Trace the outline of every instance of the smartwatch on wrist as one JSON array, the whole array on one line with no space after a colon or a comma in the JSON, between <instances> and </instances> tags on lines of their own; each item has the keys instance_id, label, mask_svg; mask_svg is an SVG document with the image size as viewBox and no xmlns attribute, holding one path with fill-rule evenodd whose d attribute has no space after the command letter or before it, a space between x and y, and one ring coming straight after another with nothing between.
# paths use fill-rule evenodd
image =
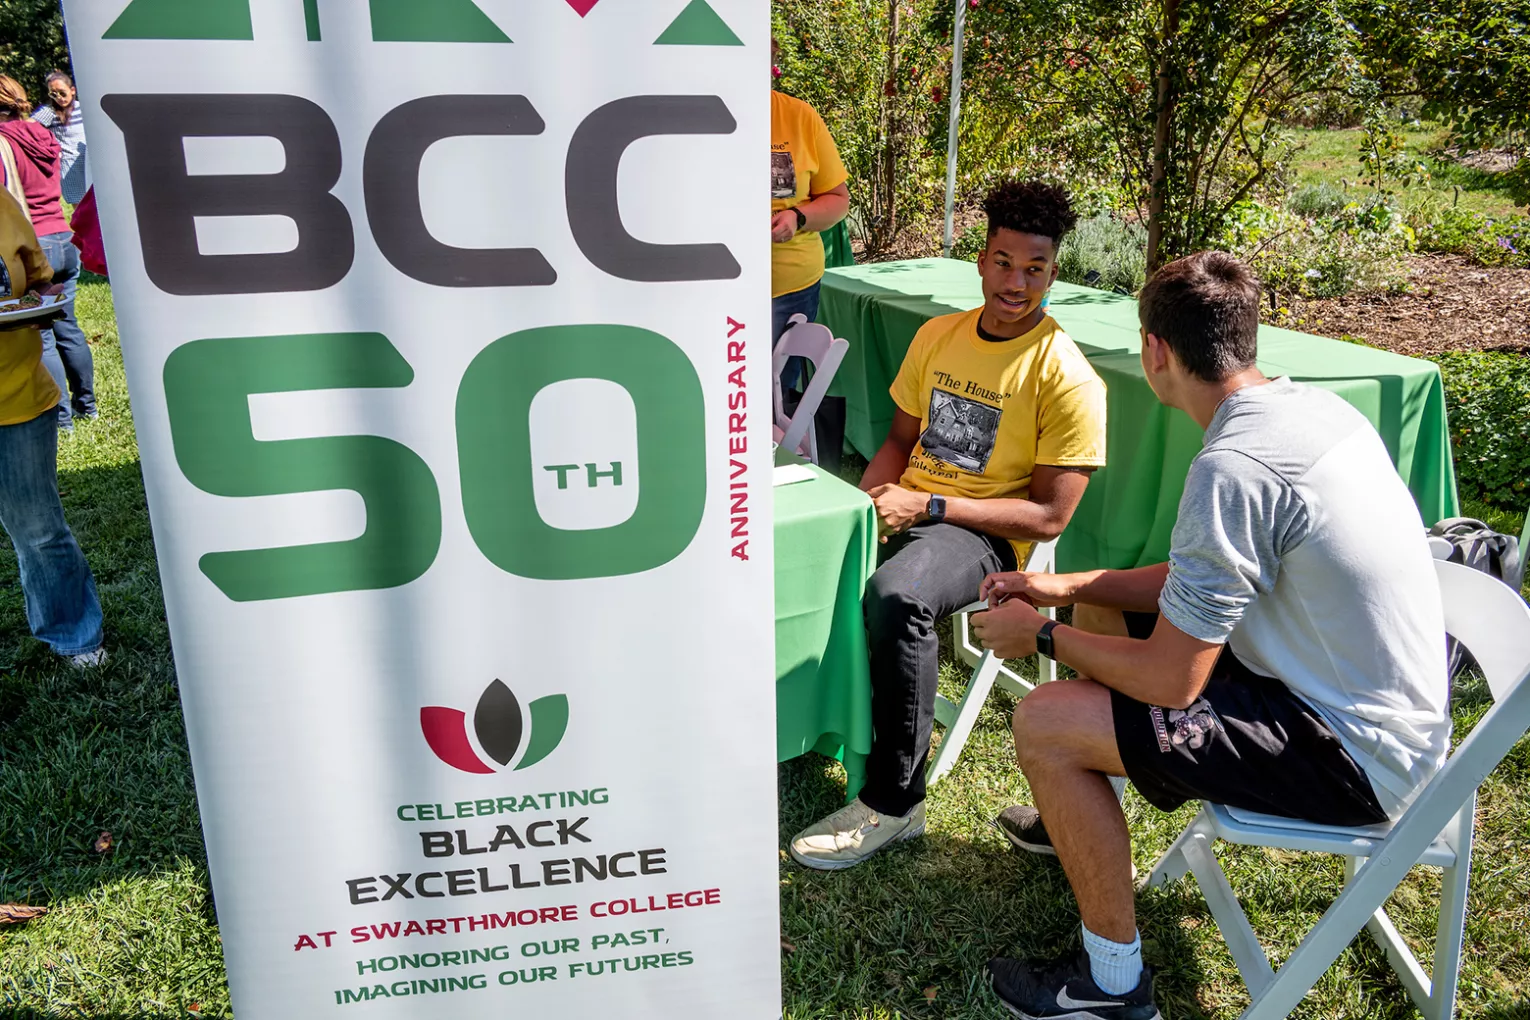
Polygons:
<instances>
[{"instance_id":1,"label":"smartwatch on wrist","mask_svg":"<svg viewBox=\"0 0 1530 1020\"><path fill-rule=\"evenodd\" d=\"M797 221L797 230L800 231L806 227L807 221L806 215L801 211L800 207L793 207L791 211L796 215Z\"/></svg>"},{"instance_id":2,"label":"smartwatch on wrist","mask_svg":"<svg viewBox=\"0 0 1530 1020\"><path fill-rule=\"evenodd\" d=\"M1059 624L1054 620L1048 620L1042 626L1036 635L1036 645L1038 653L1050 659L1056 659L1052 633Z\"/></svg>"},{"instance_id":3,"label":"smartwatch on wrist","mask_svg":"<svg viewBox=\"0 0 1530 1020\"><path fill-rule=\"evenodd\" d=\"M926 510L927 517L933 522L943 522L946 512L946 499L943 495L934 494L929 497Z\"/></svg>"}]
</instances>

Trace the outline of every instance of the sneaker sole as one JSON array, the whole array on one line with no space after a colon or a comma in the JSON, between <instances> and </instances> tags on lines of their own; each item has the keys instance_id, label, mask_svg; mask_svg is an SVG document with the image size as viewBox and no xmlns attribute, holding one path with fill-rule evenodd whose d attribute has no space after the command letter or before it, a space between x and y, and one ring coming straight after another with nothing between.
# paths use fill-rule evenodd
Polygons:
<instances>
[{"instance_id":1,"label":"sneaker sole","mask_svg":"<svg viewBox=\"0 0 1530 1020\"><path fill-rule=\"evenodd\" d=\"M1027 842L1016 836L1001 826L995 821L990 821L990 825L1002 834L1011 844L1017 848L1036 855L1056 857L1056 849L1049 844L1042 844Z\"/></svg>"},{"instance_id":2,"label":"sneaker sole","mask_svg":"<svg viewBox=\"0 0 1530 1020\"><path fill-rule=\"evenodd\" d=\"M880 852L898 843L922 836L925 831L925 825L910 829L884 844L875 851L853 860L824 860L800 856L793 845L788 847L789 854L798 864L809 869L819 871L833 871L846 870L866 861Z\"/></svg>"},{"instance_id":3,"label":"sneaker sole","mask_svg":"<svg viewBox=\"0 0 1530 1020\"><path fill-rule=\"evenodd\" d=\"M1108 1016L1104 1017L1090 1010L1081 1010L1064 1014L1049 1014L1044 1017L1029 1014L1000 997L999 1001L1010 1013L1025 1020L1109 1020ZM1162 1013L1155 1009L1154 1014L1145 1020L1162 1020Z\"/></svg>"}]
</instances>

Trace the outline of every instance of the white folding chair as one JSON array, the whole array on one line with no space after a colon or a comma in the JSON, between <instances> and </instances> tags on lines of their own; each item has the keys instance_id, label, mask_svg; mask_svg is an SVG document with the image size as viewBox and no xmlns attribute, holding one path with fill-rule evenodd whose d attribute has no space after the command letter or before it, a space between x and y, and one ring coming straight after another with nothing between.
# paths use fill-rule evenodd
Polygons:
<instances>
[{"instance_id":1,"label":"white folding chair","mask_svg":"<svg viewBox=\"0 0 1530 1020\"><path fill-rule=\"evenodd\" d=\"M848 341L835 338L828 328L820 324L807 322L805 315L799 313L789 318L789 326L777 343L773 355L774 439L780 447L807 457L815 465L819 460L814 426L814 417L848 349ZM789 418L785 413L780 377L790 357L802 356L814 364L813 374L793 414Z\"/></svg>"},{"instance_id":2,"label":"white folding chair","mask_svg":"<svg viewBox=\"0 0 1530 1020\"><path fill-rule=\"evenodd\" d=\"M1530 507L1527 507L1521 535L1519 541L1517 561L1509 571L1505 580L1515 591L1523 587L1526 575L1527 559L1530 559Z\"/></svg>"},{"instance_id":3,"label":"white folding chair","mask_svg":"<svg viewBox=\"0 0 1530 1020\"><path fill-rule=\"evenodd\" d=\"M984 611L989 607L983 602L976 602L962 609L953 619L957 655L965 662L975 668L959 705L937 694L934 718L947 729L938 751L927 772L927 784L932 785L945 776L956 763L995 683L1020 698L1034 688L1035 684L1007 665L1003 659L975 644L970 633L969 618L971 613ZM1056 540L1034 543L1028 562L1019 569L1033 571L1055 571ZM1037 655L1039 682L1057 679L1057 665L1054 660ZM1041 608L1041 614L1054 619L1055 610Z\"/></svg>"},{"instance_id":4,"label":"white folding chair","mask_svg":"<svg viewBox=\"0 0 1530 1020\"><path fill-rule=\"evenodd\" d=\"M1192 872L1250 991L1251 1003L1241 1016L1246 1020L1269 1020L1287 1016L1363 927L1368 927L1426 1020L1448 1020L1453 1014L1462 948L1477 789L1530 725L1530 607L1499 580L1464 566L1436 561L1448 632L1472 650L1496 702L1402 815L1387 825L1355 828L1331 827L1240 811L1208 803L1155 867L1145 884L1161 885ZM1273 970L1212 851L1216 839L1238 844L1335 854L1346 858L1344 889L1278 972ZM1387 899L1416 863L1443 868L1432 976L1422 968L1383 909Z\"/></svg>"}]
</instances>

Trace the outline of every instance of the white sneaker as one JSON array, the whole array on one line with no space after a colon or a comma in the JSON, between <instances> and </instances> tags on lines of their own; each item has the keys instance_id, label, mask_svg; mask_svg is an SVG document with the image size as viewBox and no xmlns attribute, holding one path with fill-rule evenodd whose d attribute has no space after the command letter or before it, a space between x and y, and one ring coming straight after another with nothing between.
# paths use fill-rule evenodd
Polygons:
<instances>
[{"instance_id":1,"label":"white sneaker","mask_svg":"<svg viewBox=\"0 0 1530 1020\"><path fill-rule=\"evenodd\" d=\"M98 667L103 665L107 662L108 654L103 646L91 652L83 653L67 657L70 665L79 670Z\"/></svg>"},{"instance_id":2,"label":"white sneaker","mask_svg":"<svg viewBox=\"0 0 1530 1020\"><path fill-rule=\"evenodd\" d=\"M850 804L798 834L790 843L789 852L800 865L817 870L842 870L860 863L887 846L922 835L926 826L925 804L921 802L904 816L881 815L857 798Z\"/></svg>"}]
</instances>

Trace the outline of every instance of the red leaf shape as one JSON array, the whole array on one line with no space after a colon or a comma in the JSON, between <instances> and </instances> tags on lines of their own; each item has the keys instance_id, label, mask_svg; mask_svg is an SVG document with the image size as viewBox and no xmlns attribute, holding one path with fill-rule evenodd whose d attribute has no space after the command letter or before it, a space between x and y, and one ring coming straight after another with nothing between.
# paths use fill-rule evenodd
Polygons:
<instances>
[{"instance_id":1,"label":"red leaf shape","mask_svg":"<svg viewBox=\"0 0 1530 1020\"><path fill-rule=\"evenodd\" d=\"M466 714L462 711L446 707L432 706L421 708L421 727L425 738L432 751L444 762L462 771L475 774L491 774L495 771L483 763L473 751L466 734Z\"/></svg>"}]
</instances>

